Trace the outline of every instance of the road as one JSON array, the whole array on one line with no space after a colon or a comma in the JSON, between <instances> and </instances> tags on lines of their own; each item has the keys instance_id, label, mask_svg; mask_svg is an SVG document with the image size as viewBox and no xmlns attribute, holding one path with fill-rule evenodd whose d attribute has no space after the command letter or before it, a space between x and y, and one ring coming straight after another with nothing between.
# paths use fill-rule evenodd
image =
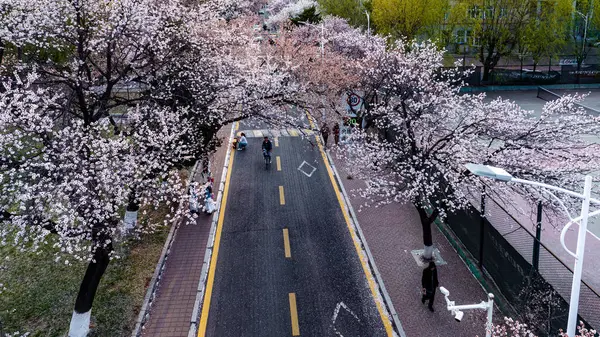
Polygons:
<instances>
[{"instance_id":1,"label":"road","mask_svg":"<svg viewBox=\"0 0 600 337\"><path fill-rule=\"evenodd\" d=\"M210 274L206 294L210 304L202 309L199 336L370 336L388 336L384 322L389 322L374 299L373 290L368 281L356 247L341 209L335 189L319 149L300 137L279 137L273 152L273 161L269 170L265 168L260 146L262 137L248 138L248 149L234 152L233 165L220 236L215 237L219 242L214 273Z\"/></svg>"}]
</instances>

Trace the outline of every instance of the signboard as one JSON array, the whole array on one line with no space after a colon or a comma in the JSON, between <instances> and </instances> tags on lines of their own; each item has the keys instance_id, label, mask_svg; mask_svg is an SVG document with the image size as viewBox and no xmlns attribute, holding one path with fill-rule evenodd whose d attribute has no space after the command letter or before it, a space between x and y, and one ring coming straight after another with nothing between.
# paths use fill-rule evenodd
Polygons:
<instances>
[{"instance_id":1,"label":"signboard","mask_svg":"<svg viewBox=\"0 0 600 337\"><path fill-rule=\"evenodd\" d=\"M362 93L357 91L348 91L342 95L342 106L344 106L348 116L353 117L357 117L357 112L361 109L363 104Z\"/></svg>"},{"instance_id":2,"label":"signboard","mask_svg":"<svg viewBox=\"0 0 600 337\"><path fill-rule=\"evenodd\" d=\"M567 58L563 59L559 59L559 65L577 65L577 59L575 58ZM582 61L582 64L586 63L584 62L586 61Z\"/></svg>"}]
</instances>

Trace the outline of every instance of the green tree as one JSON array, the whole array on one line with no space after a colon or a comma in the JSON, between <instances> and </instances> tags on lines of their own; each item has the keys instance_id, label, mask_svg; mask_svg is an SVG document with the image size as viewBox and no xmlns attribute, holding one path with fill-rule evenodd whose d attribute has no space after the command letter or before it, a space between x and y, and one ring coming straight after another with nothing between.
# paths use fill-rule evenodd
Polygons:
<instances>
[{"instance_id":1,"label":"green tree","mask_svg":"<svg viewBox=\"0 0 600 337\"><path fill-rule=\"evenodd\" d=\"M538 0L536 4L536 19L528 22L522 39L520 48L523 53L527 52L531 54L534 64L534 72L537 65L543 57L547 57L551 58L557 55L566 45L568 41L568 30L570 25L572 9L572 4L571 0Z\"/></svg>"},{"instance_id":2,"label":"green tree","mask_svg":"<svg viewBox=\"0 0 600 337\"><path fill-rule=\"evenodd\" d=\"M467 18L464 25L472 30L474 38L473 44L479 46L478 55L479 60L483 65L483 80L487 81L491 72L498 63L501 58L510 55L522 40L530 20L534 18L536 14L537 0L458 0L462 5L467 8Z\"/></svg>"},{"instance_id":3,"label":"green tree","mask_svg":"<svg viewBox=\"0 0 600 337\"><path fill-rule=\"evenodd\" d=\"M592 47L592 43L589 41L596 41L598 37L597 33L600 28L600 5L598 1L590 0L573 0L572 4L571 19L573 32L571 42L571 48L576 57L579 70L583 62L587 57Z\"/></svg>"},{"instance_id":4,"label":"green tree","mask_svg":"<svg viewBox=\"0 0 600 337\"><path fill-rule=\"evenodd\" d=\"M444 21L447 17L446 14L450 9L450 4L449 0L373 0L372 4L373 8L373 21L378 33L385 35L389 35L396 39L404 37L410 40L416 37L419 33L424 33L428 30L428 37L434 37Z\"/></svg>"},{"instance_id":5,"label":"green tree","mask_svg":"<svg viewBox=\"0 0 600 337\"><path fill-rule=\"evenodd\" d=\"M297 26L301 25L301 22L307 22L315 24L321 21L320 12L319 14L315 6L311 6L295 17L294 18L290 18L290 20L293 24Z\"/></svg>"},{"instance_id":6,"label":"green tree","mask_svg":"<svg viewBox=\"0 0 600 337\"><path fill-rule=\"evenodd\" d=\"M361 0L317 0L324 15L325 14L334 15L348 20L349 24L355 27L367 27L367 18L365 11L371 7L370 0L363 1Z\"/></svg>"}]
</instances>

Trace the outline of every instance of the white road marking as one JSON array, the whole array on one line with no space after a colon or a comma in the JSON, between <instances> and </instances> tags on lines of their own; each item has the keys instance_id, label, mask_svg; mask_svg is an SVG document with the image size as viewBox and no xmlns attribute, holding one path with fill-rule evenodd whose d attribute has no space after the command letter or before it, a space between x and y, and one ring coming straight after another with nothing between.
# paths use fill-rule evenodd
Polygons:
<instances>
[{"instance_id":1,"label":"white road marking","mask_svg":"<svg viewBox=\"0 0 600 337\"><path fill-rule=\"evenodd\" d=\"M313 176L312 175L316 170L317 169L313 166L309 164L305 161L303 161L301 165L298 168L298 170L304 174L309 177ZM302 168L305 164L306 165L312 168L312 171L309 173L305 172Z\"/></svg>"},{"instance_id":2,"label":"white road marking","mask_svg":"<svg viewBox=\"0 0 600 337\"><path fill-rule=\"evenodd\" d=\"M335 328L335 324L341 308L343 308L349 313L359 322L360 322L360 320L356 314L351 310L348 307L344 302L339 302L336 306L333 316L332 321L332 326L334 331L338 336L343 337L343 335Z\"/></svg>"}]
</instances>

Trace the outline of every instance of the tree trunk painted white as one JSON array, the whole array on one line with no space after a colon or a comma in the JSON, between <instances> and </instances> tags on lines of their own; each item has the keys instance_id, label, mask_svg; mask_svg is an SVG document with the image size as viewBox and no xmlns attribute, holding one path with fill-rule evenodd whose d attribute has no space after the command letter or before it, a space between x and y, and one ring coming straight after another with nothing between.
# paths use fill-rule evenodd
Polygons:
<instances>
[{"instance_id":1,"label":"tree trunk painted white","mask_svg":"<svg viewBox=\"0 0 600 337\"><path fill-rule=\"evenodd\" d=\"M137 222L138 212L139 211L131 211L127 210L124 217L124 227L125 231L128 231L134 228L135 228Z\"/></svg>"},{"instance_id":2,"label":"tree trunk painted white","mask_svg":"<svg viewBox=\"0 0 600 337\"><path fill-rule=\"evenodd\" d=\"M433 245L429 246L426 246L425 244L424 249L423 258L429 260L433 260L433 253L434 247Z\"/></svg>"},{"instance_id":3,"label":"tree trunk painted white","mask_svg":"<svg viewBox=\"0 0 600 337\"><path fill-rule=\"evenodd\" d=\"M68 337L86 337L89 332L90 321L91 315L91 310L84 313L80 313L73 311L72 319L71 320L69 332Z\"/></svg>"},{"instance_id":4,"label":"tree trunk painted white","mask_svg":"<svg viewBox=\"0 0 600 337\"><path fill-rule=\"evenodd\" d=\"M71 337L84 337L88 336L92 307L96 292L102 277L110 261L110 255L113 249L111 238L101 232L97 237L95 244L97 247L93 253L93 257L90 261L87 268L78 293L76 299L68 336ZM99 247L97 242L108 242L107 246Z\"/></svg>"}]
</instances>

